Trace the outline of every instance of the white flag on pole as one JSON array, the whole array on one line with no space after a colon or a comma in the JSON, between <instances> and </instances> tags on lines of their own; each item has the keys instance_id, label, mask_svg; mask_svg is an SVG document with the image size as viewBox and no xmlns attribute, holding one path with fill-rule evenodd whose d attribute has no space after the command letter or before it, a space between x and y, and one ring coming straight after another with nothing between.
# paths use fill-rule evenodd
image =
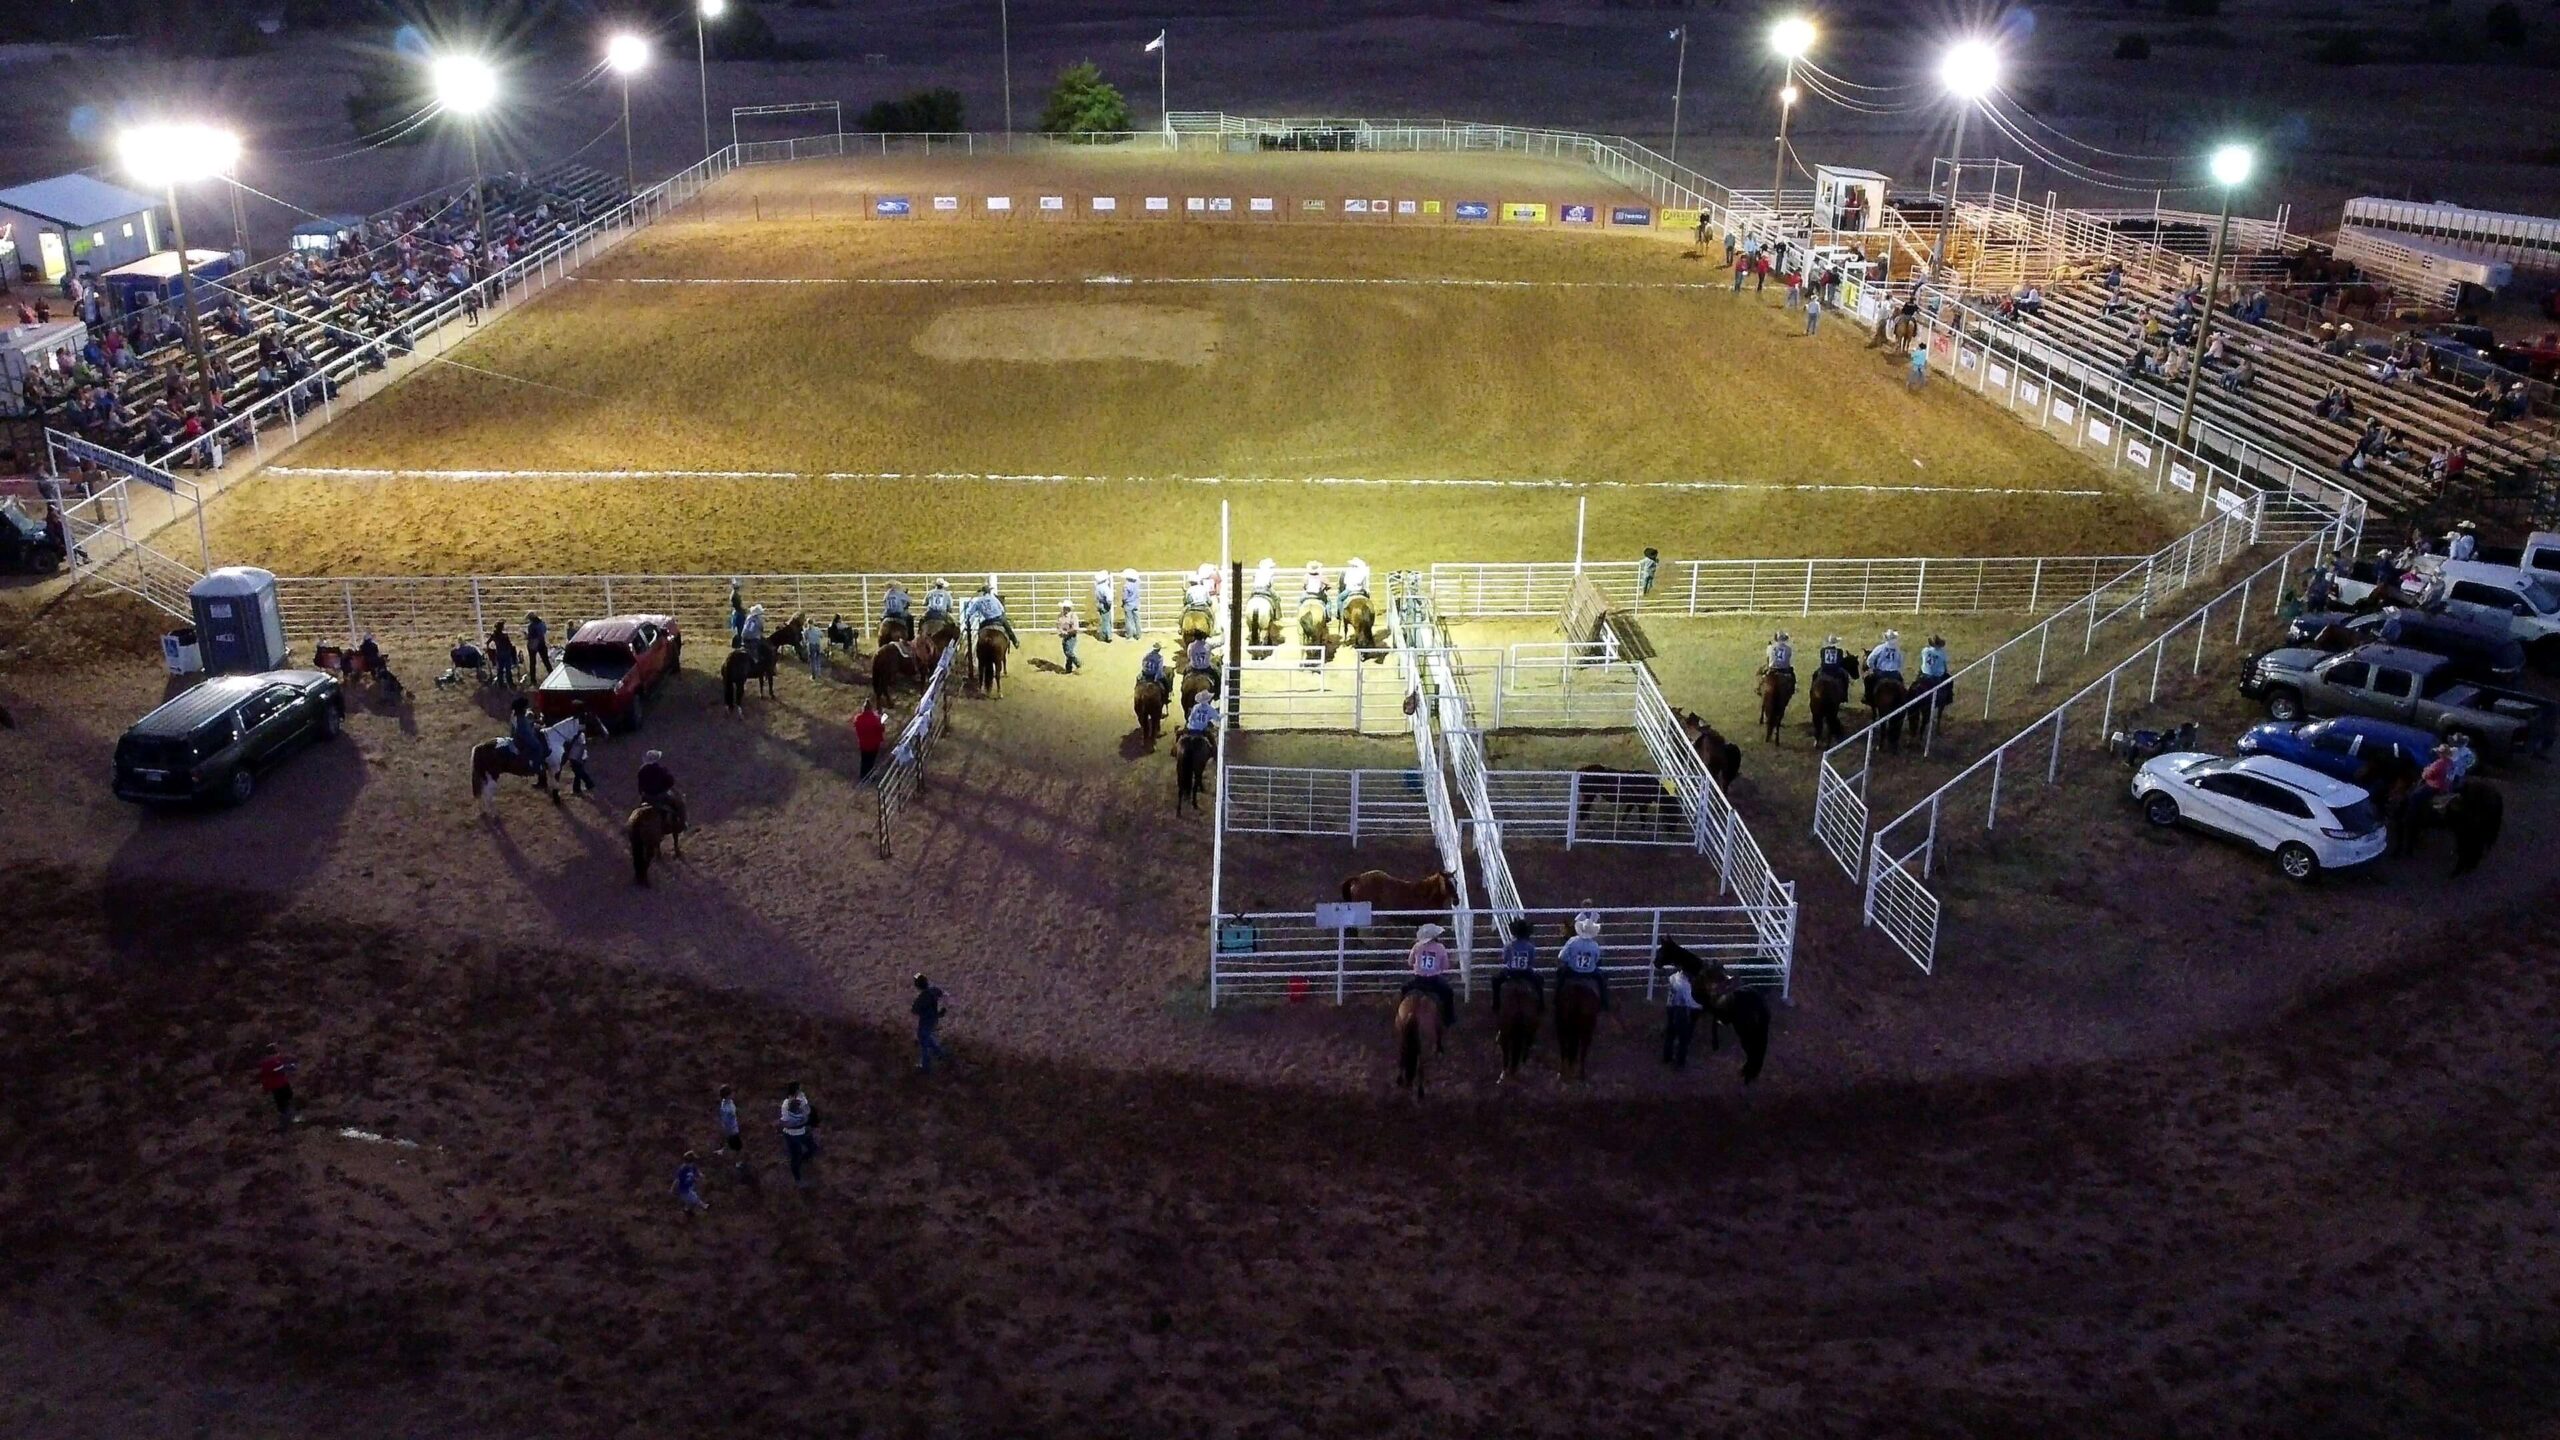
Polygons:
<instances>
[{"instance_id":1,"label":"white flag on pole","mask_svg":"<svg viewBox=\"0 0 2560 1440\"><path fill-rule=\"evenodd\" d=\"M1160 31L1158 35L1148 42L1143 48L1143 53L1153 53L1164 48L1166 37L1166 31Z\"/></svg>"}]
</instances>

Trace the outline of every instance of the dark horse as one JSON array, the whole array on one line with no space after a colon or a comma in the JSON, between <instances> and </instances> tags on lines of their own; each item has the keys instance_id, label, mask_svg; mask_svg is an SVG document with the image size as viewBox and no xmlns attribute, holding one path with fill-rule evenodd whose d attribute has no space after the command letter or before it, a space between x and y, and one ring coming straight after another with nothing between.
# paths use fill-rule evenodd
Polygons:
<instances>
[{"instance_id":1,"label":"dark horse","mask_svg":"<svg viewBox=\"0 0 2560 1440\"><path fill-rule=\"evenodd\" d=\"M1430 993L1417 991L1401 996L1395 1013L1394 1028L1398 1050L1398 1083L1418 1100L1427 1094L1427 1058L1438 1052L1441 1043L1439 1004Z\"/></svg>"},{"instance_id":2,"label":"dark horse","mask_svg":"<svg viewBox=\"0 0 2560 1440\"><path fill-rule=\"evenodd\" d=\"M1650 772L1621 770L1601 765L1585 765L1576 769L1578 797L1575 819L1576 831L1589 831L1595 814L1604 803L1618 812L1622 829L1640 823L1645 835L1662 835L1677 829L1665 812L1670 797L1660 777Z\"/></svg>"},{"instance_id":3,"label":"dark horse","mask_svg":"<svg viewBox=\"0 0 2560 1440\"><path fill-rule=\"evenodd\" d=\"M1167 703L1166 687L1163 683L1142 678L1136 682L1133 694L1133 708L1141 736L1148 746L1152 747L1159 738Z\"/></svg>"},{"instance_id":4,"label":"dark horse","mask_svg":"<svg viewBox=\"0 0 2560 1440\"><path fill-rule=\"evenodd\" d=\"M1779 744L1783 722L1796 691L1796 678L1793 669L1775 670L1764 668L1759 677L1760 716L1766 741L1772 745Z\"/></svg>"},{"instance_id":5,"label":"dark horse","mask_svg":"<svg viewBox=\"0 0 2560 1440\"><path fill-rule=\"evenodd\" d=\"M1207 774L1214 756L1214 743L1208 735L1186 730L1178 741L1176 757L1177 781L1177 814L1187 805L1197 811Z\"/></svg>"},{"instance_id":6,"label":"dark horse","mask_svg":"<svg viewBox=\"0 0 2560 1440\"><path fill-rule=\"evenodd\" d=\"M1497 1031L1501 1060L1500 1080L1508 1081L1524 1066L1534 1044L1543 1011L1540 991L1523 976L1514 976L1503 985L1497 1012Z\"/></svg>"},{"instance_id":7,"label":"dark horse","mask_svg":"<svg viewBox=\"0 0 2560 1440\"><path fill-rule=\"evenodd\" d=\"M1815 742L1821 746L1836 743L1847 736L1840 715L1849 695L1850 677L1845 671L1835 668L1823 668L1817 670L1809 685L1809 705Z\"/></svg>"},{"instance_id":8,"label":"dark horse","mask_svg":"<svg viewBox=\"0 0 2560 1440\"><path fill-rule=\"evenodd\" d=\"M980 690L990 698L1000 698L1011 642L1005 631L998 625L981 626L975 648L976 673Z\"/></svg>"},{"instance_id":9,"label":"dark horse","mask_svg":"<svg viewBox=\"0 0 2560 1440\"><path fill-rule=\"evenodd\" d=\"M737 640L722 661L720 672L724 707L732 713L742 715L750 681L755 677L758 668L755 655L746 642Z\"/></svg>"},{"instance_id":10,"label":"dark horse","mask_svg":"<svg viewBox=\"0 0 2560 1440\"><path fill-rule=\"evenodd\" d=\"M1870 706L1875 724L1880 725L1888 752L1899 753L1906 721L1915 717L1905 714L1902 708L1909 695L1905 683L1895 674L1888 672L1871 677Z\"/></svg>"},{"instance_id":11,"label":"dark horse","mask_svg":"<svg viewBox=\"0 0 2560 1440\"><path fill-rule=\"evenodd\" d=\"M931 640L921 640L905 645L889 644L876 651L872 659L871 682L874 699L884 711L891 706L895 686L904 681L922 681L930 672L940 653Z\"/></svg>"},{"instance_id":12,"label":"dark horse","mask_svg":"<svg viewBox=\"0 0 2560 1440\"><path fill-rule=\"evenodd\" d=\"M1596 1032L1601 1005L1601 994L1596 986L1558 974L1554 1003L1560 1059L1559 1078L1563 1080L1587 1079L1587 1062Z\"/></svg>"},{"instance_id":13,"label":"dark horse","mask_svg":"<svg viewBox=\"0 0 2560 1440\"><path fill-rule=\"evenodd\" d=\"M1709 962L1675 942L1663 941L1657 947L1655 962L1658 968L1675 969L1688 976L1694 992L1709 1019L1711 1049L1720 1049L1720 1026L1732 1025L1746 1055L1741 1077L1746 1085L1757 1080L1765 1061L1771 1015L1765 998L1756 992L1731 984L1722 965Z\"/></svg>"},{"instance_id":14,"label":"dark horse","mask_svg":"<svg viewBox=\"0 0 2560 1440\"><path fill-rule=\"evenodd\" d=\"M2459 790L2436 801L2423 787L2412 786L2395 808L2398 827L2393 846L2395 853L2412 854L2426 829L2442 827L2453 834L2456 856L2451 875L2458 876L2472 872L2501 835L2503 824L2503 792L2495 786L2483 780L2470 780Z\"/></svg>"},{"instance_id":15,"label":"dark horse","mask_svg":"<svg viewBox=\"0 0 2560 1440\"><path fill-rule=\"evenodd\" d=\"M1702 763L1719 788L1728 791L1738 778L1742 762L1742 753L1739 746L1729 741L1694 712L1675 712Z\"/></svg>"},{"instance_id":16,"label":"dark horse","mask_svg":"<svg viewBox=\"0 0 2560 1440\"><path fill-rule=\"evenodd\" d=\"M670 811L663 811L657 806L645 803L632 810L627 819L627 834L635 884L644 887L649 885L649 872L662 842L672 838L675 856L681 859L681 835L687 827L681 801L670 801Z\"/></svg>"}]
</instances>

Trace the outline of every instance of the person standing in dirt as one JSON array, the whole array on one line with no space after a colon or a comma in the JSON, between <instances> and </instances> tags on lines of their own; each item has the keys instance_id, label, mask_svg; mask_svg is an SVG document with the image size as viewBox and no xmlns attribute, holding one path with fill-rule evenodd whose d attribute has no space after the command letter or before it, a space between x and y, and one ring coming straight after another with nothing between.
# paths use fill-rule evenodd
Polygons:
<instances>
[{"instance_id":1,"label":"person standing in dirt","mask_svg":"<svg viewBox=\"0 0 2560 1440\"><path fill-rule=\"evenodd\" d=\"M731 1085L724 1084L718 1087L717 1120L724 1148L729 1152L734 1167L742 1176L746 1171L740 1122Z\"/></svg>"},{"instance_id":2,"label":"person standing in dirt","mask_svg":"<svg viewBox=\"0 0 2560 1440\"><path fill-rule=\"evenodd\" d=\"M277 1113L279 1130L289 1130L294 1121L295 1101L291 1080L298 1072L298 1064L286 1051L281 1042L270 1046L266 1055L258 1064L256 1072L262 1090L267 1094Z\"/></svg>"},{"instance_id":3,"label":"person standing in dirt","mask_svg":"<svg viewBox=\"0 0 2560 1440\"><path fill-rule=\"evenodd\" d=\"M915 1017L920 1071L930 1075L937 1057L947 1062L952 1058L938 1041L938 1028L945 1011L945 994L921 972L913 977L915 996L910 1008Z\"/></svg>"},{"instance_id":4,"label":"person standing in dirt","mask_svg":"<svg viewBox=\"0 0 2560 1440\"><path fill-rule=\"evenodd\" d=\"M817 1144L812 1132L814 1121L813 1109L803 1087L796 1080L786 1090L781 1102L778 1124L786 1150L786 1158L795 1184L804 1184L804 1168L817 1152Z\"/></svg>"},{"instance_id":5,"label":"person standing in dirt","mask_svg":"<svg viewBox=\"0 0 2560 1440\"><path fill-rule=\"evenodd\" d=\"M700 1194L701 1170L696 1152L684 1151L671 1191L688 1212L708 1211L708 1203Z\"/></svg>"},{"instance_id":6,"label":"person standing in dirt","mask_svg":"<svg viewBox=\"0 0 2560 1440\"><path fill-rule=\"evenodd\" d=\"M524 622L525 646L529 679L538 682L554 665L548 641L548 626L539 614L529 611Z\"/></svg>"},{"instance_id":7,"label":"person standing in dirt","mask_svg":"<svg viewBox=\"0 0 2560 1440\"><path fill-rule=\"evenodd\" d=\"M501 687L516 688L520 662L518 649L512 637L507 634L505 622L502 620L493 625L489 635L490 653Z\"/></svg>"},{"instance_id":8,"label":"person standing in dirt","mask_svg":"<svg viewBox=\"0 0 2560 1440\"><path fill-rule=\"evenodd\" d=\"M1676 966L1666 964L1667 982L1665 1025L1662 1046L1662 1063L1676 1070L1685 1069L1700 1007L1689 976Z\"/></svg>"},{"instance_id":9,"label":"person standing in dirt","mask_svg":"<svg viewBox=\"0 0 2560 1440\"><path fill-rule=\"evenodd\" d=\"M1071 602L1061 600L1055 629L1061 647L1065 674L1073 675L1080 667L1077 652L1080 624Z\"/></svg>"},{"instance_id":10,"label":"person standing in dirt","mask_svg":"<svg viewBox=\"0 0 2560 1440\"><path fill-rule=\"evenodd\" d=\"M857 782L866 781L876 765L885 737L885 723L874 698L867 698L851 722L860 758Z\"/></svg>"},{"instance_id":11,"label":"person standing in dirt","mask_svg":"<svg viewBox=\"0 0 2560 1440\"><path fill-rule=\"evenodd\" d=\"M1142 583L1140 573L1132 566L1121 571L1121 622L1123 633L1132 640L1139 639L1141 632L1140 606L1142 598Z\"/></svg>"},{"instance_id":12,"label":"person standing in dirt","mask_svg":"<svg viewBox=\"0 0 2560 1440\"><path fill-rule=\"evenodd\" d=\"M1113 624L1111 615L1114 589L1113 578L1107 570L1098 570L1094 576L1092 593L1097 614L1095 630L1103 644L1113 641Z\"/></svg>"},{"instance_id":13,"label":"person standing in dirt","mask_svg":"<svg viewBox=\"0 0 2560 1440\"><path fill-rule=\"evenodd\" d=\"M563 759L572 776L571 793L573 797L593 792L596 786L586 764L588 757L588 728L582 724L571 729L563 746Z\"/></svg>"}]
</instances>

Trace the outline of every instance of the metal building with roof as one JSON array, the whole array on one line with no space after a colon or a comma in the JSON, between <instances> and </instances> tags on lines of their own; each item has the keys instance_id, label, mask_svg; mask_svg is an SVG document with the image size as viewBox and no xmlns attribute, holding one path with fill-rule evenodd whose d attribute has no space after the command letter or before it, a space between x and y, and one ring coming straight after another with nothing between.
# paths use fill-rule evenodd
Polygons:
<instances>
[{"instance_id":1,"label":"metal building with roof","mask_svg":"<svg viewBox=\"0 0 2560 1440\"><path fill-rule=\"evenodd\" d=\"M23 263L34 267L45 282L57 282L76 264L86 264L101 272L157 252L157 201L149 196L78 172L0 189L0 226L6 226Z\"/></svg>"}]
</instances>

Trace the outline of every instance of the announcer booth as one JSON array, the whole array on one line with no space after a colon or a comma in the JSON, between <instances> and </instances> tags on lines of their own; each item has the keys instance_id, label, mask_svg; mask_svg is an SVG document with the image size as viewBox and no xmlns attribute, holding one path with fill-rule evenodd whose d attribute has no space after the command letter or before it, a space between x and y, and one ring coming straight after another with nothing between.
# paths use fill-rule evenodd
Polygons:
<instances>
[{"instance_id":1,"label":"announcer booth","mask_svg":"<svg viewBox=\"0 0 2560 1440\"><path fill-rule=\"evenodd\" d=\"M190 277L195 284L212 284L231 274L235 267L232 256L227 252L190 248L183 274L177 251L163 251L104 272L97 278L119 314L131 314L184 296Z\"/></svg>"},{"instance_id":2,"label":"announcer booth","mask_svg":"<svg viewBox=\"0 0 2560 1440\"><path fill-rule=\"evenodd\" d=\"M1873 171L1826 165L1817 168L1815 192L1815 223L1816 229L1860 233L1877 228L1884 206L1890 177Z\"/></svg>"}]
</instances>

